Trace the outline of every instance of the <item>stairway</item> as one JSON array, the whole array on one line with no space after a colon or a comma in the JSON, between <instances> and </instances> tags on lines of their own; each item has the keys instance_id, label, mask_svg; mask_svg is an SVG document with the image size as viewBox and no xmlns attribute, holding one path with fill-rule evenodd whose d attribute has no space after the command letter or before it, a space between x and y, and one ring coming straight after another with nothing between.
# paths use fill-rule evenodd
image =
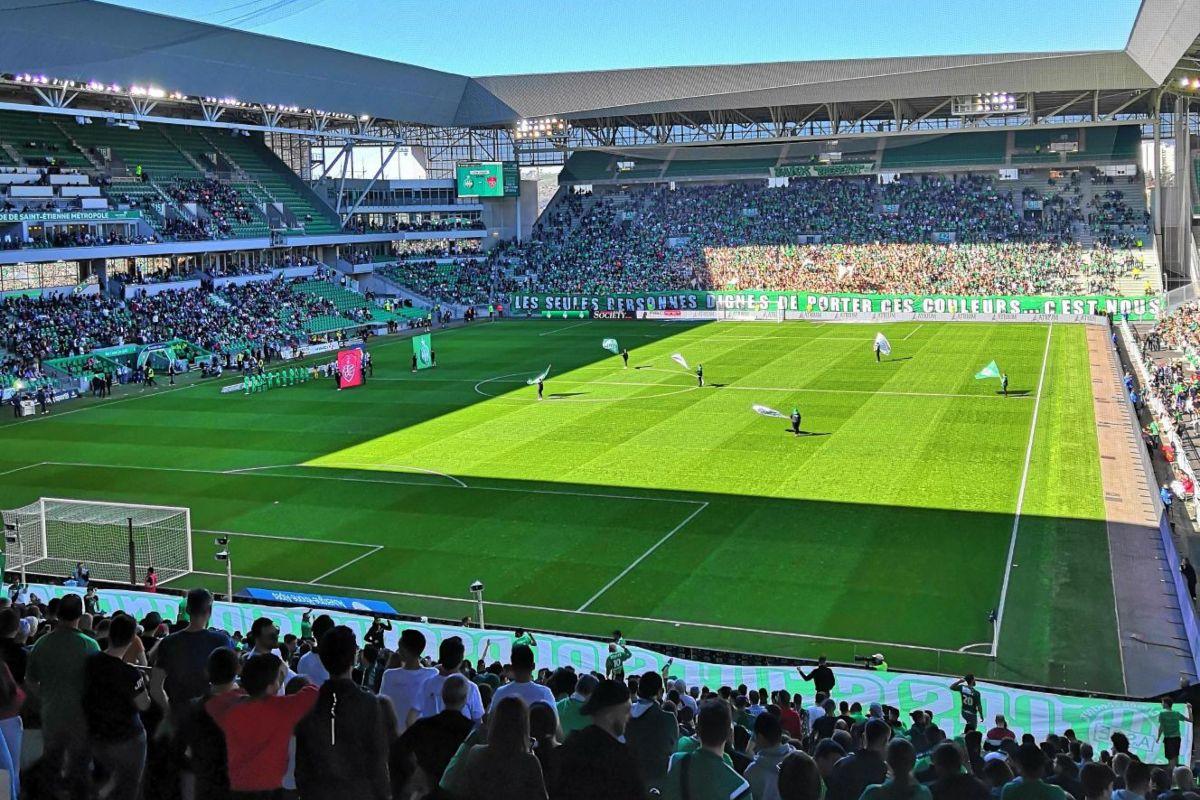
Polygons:
<instances>
[{"instance_id":1,"label":"stairway","mask_svg":"<svg viewBox=\"0 0 1200 800\"><path fill-rule=\"evenodd\" d=\"M73 148L79 152L89 163L97 171L104 171L104 164L76 141L64 127L60 124L58 120L53 120L51 124L55 126L69 142Z\"/></svg>"}]
</instances>

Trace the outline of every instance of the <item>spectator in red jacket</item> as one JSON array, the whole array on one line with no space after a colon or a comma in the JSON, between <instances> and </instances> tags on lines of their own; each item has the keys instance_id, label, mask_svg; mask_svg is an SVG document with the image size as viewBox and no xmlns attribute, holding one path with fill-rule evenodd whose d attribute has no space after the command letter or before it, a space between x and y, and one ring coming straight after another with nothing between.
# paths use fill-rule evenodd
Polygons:
<instances>
[{"instance_id":1,"label":"spectator in red jacket","mask_svg":"<svg viewBox=\"0 0 1200 800\"><path fill-rule=\"evenodd\" d=\"M285 679L285 666L278 656L268 653L253 656L245 662L242 672L242 691L219 695L209 700L205 708L225 734L231 794L232 800L274 800L282 795L283 778L287 768L289 744L296 724L313 709L318 697L318 688L309 684L294 695L278 696Z\"/></svg>"}]
</instances>

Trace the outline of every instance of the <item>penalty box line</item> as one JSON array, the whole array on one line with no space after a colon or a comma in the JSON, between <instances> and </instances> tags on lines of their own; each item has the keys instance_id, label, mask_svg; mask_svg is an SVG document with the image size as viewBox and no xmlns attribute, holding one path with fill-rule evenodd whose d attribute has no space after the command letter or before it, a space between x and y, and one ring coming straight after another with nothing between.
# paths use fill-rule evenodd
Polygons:
<instances>
[{"instance_id":1,"label":"penalty box line","mask_svg":"<svg viewBox=\"0 0 1200 800\"><path fill-rule=\"evenodd\" d=\"M261 534L225 530L205 529L193 529L193 533L223 536L251 538L295 542L306 544L358 547L367 551L325 572L308 582L309 585L314 585L344 569L375 554L384 549L384 545L376 545L340 540L316 539L303 537Z\"/></svg>"},{"instance_id":2,"label":"penalty box line","mask_svg":"<svg viewBox=\"0 0 1200 800\"><path fill-rule=\"evenodd\" d=\"M788 631L781 631L704 622L684 621L611 613L490 600L484 600L483 605L487 607L540 612L667 625L676 627L718 631L731 631L756 635L775 636L793 639L867 645L873 647L891 647L928 652L950 654L962 654L959 649L936 647L909 643L862 639ZM234 579L297 586L315 586L327 589L427 600L462 603L473 610L477 602L470 598L337 584L308 582L234 573ZM225 578L225 572L194 570L189 574Z\"/></svg>"}]
</instances>

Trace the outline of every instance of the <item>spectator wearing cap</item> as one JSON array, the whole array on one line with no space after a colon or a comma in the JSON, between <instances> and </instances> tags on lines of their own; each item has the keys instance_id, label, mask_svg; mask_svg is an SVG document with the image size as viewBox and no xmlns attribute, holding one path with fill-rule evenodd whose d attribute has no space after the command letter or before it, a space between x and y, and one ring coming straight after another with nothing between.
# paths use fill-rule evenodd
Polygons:
<instances>
[{"instance_id":1,"label":"spectator wearing cap","mask_svg":"<svg viewBox=\"0 0 1200 800\"><path fill-rule=\"evenodd\" d=\"M408 791L425 790L438 785L453 757L475 726L462 712L468 696L468 680L463 675L452 675L442 685L443 710L432 717L419 719L406 729L392 748L393 786L399 774L405 775Z\"/></svg>"},{"instance_id":2,"label":"spectator wearing cap","mask_svg":"<svg viewBox=\"0 0 1200 800\"><path fill-rule=\"evenodd\" d=\"M622 741L629 720L631 709L628 689L623 681L601 680L581 708L581 713L591 719L591 724L571 735L557 752L559 773L555 785L551 787L551 800L644 800L648 791L641 779L637 762L627 746Z\"/></svg>"},{"instance_id":3,"label":"spectator wearing cap","mask_svg":"<svg viewBox=\"0 0 1200 800\"><path fill-rule=\"evenodd\" d=\"M777 792L780 764L796 750L792 745L783 742L784 731L779 719L768 712L757 716L754 725L754 760L744 773L746 779L750 784L752 796L757 800L763 800Z\"/></svg>"},{"instance_id":4,"label":"spectator wearing cap","mask_svg":"<svg viewBox=\"0 0 1200 800\"><path fill-rule=\"evenodd\" d=\"M221 647L211 652L206 663L205 672L209 685L204 695L189 702L185 710L179 714L179 724L174 737L179 750L187 753L188 779L193 787L192 797L213 800L226 800L229 796L228 762L224 734L206 709L206 703L212 698L241 691L237 684L241 661L233 650Z\"/></svg>"},{"instance_id":5,"label":"spectator wearing cap","mask_svg":"<svg viewBox=\"0 0 1200 800\"><path fill-rule=\"evenodd\" d=\"M513 681L501 686L494 694L492 700L493 707L506 698L514 696L519 697L523 700L527 708L538 702L545 703L552 708L556 707L555 699L552 691L546 686L534 681L535 664L533 650L526 644L515 644L511 651L511 668Z\"/></svg>"},{"instance_id":6,"label":"spectator wearing cap","mask_svg":"<svg viewBox=\"0 0 1200 800\"><path fill-rule=\"evenodd\" d=\"M1104 764L1089 762L1080 769L1080 779L1083 789L1085 800L1111 800L1115 776L1111 768Z\"/></svg>"},{"instance_id":7,"label":"spectator wearing cap","mask_svg":"<svg viewBox=\"0 0 1200 800\"><path fill-rule=\"evenodd\" d=\"M208 628L212 612L213 596L207 589L197 588L188 592L186 603L188 622L187 627L162 639L154 648L150 687L150 696L165 713L183 708L191 701L204 695L208 688L205 671L209 656L217 648L233 649L233 642L226 633Z\"/></svg>"},{"instance_id":8,"label":"spectator wearing cap","mask_svg":"<svg viewBox=\"0 0 1200 800\"><path fill-rule=\"evenodd\" d=\"M66 788L75 797L86 797L87 741L86 727L79 722L85 716L82 704L87 658L100 651L97 642L78 630L83 611L82 597L73 593L61 598L57 611L57 623L52 631L39 639L30 652L26 674L26 689L40 699L45 758L48 766L61 769L65 776Z\"/></svg>"},{"instance_id":9,"label":"spectator wearing cap","mask_svg":"<svg viewBox=\"0 0 1200 800\"><path fill-rule=\"evenodd\" d=\"M442 640L439 646L439 659L436 671L427 678L421 685L419 696L414 699L412 707L408 713L407 724L411 725L418 718L430 718L443 710L442 699L442 687L446 679L452 675L461 675L460 668L465 652L465 647L461 638L454 636ZM479 723L484 717L484 708L478 685L469 682L467 702L462 709L462 714L475 723Z\"/></svg>"},{"instance_id":10,"label":"spectator wearing cap","mask_svg":"<svg viewBox=\"0 0 1200 800\"><path fill-rule=\"evenodd\" d=\"M330 677L320 688L315 708L296 725L296 788L305 800L342 800L350 796L357 800L390 800L392 795L388 769L388 741L385 730L384 708L372 693L356 685L350 676L359 650L354 632L348 626L336 626L326 631L318 642L319 659Z\"/></svg>"},{"instance_id":11,"label":"spectator wearing cap","mask_svg":"<svg viewBox=\"0 0 1200 800\"><path fill-rule=\"evenodd\" d=\"M1060 788L1047 783L1043 779L1045 764L1045 753L1035 744L1021 744L1017 751L1015 760L1018 772L1018 777L1006 785L1001 792L1001 800L1066 800L1066 793ZM1142 789L1149 789L1149 770L1146 769L1146 786Z\"/></svg>"},{"instance_id":12,"label":"spectator wearing cap","mask_svg":"<svg viewBox=\"0 0 1200 800\"><path fill-rule=\"evenodd\" d=\"M520 695L512 695L493 702L488 719L487 744L473 746L468 754L465 768L468 787L467 800L545 800L547 794L540 763L531 750L529 715L528 706Z\"/></svg>"},{"instance_id":13,"label":"spectator wearing cap","mask_svg":"<svg viewBox=\"0 0 1200 800\"><path fill-rule=\"evenodd\" d=\"M253 655L244 662L241 676L242 692L231 692L211 698L206 704L206 709L224 733L227 750L227 760L232 800L258 800L282 789L291 738L297 723L311 711L318 699L318 689L308 684L292 695L281 695L280 691L285 682L286 669L280 658L271 653Z\"/></svg>"},{"instance_id":14,"label":"spectator wearing cap","mask_svg":"<svg viewBox=\"0 0 1200 800\"><path fill-rule=\"evenodd\" d=\"M595 675L589 673L579 676L574 692L557 703L557 711L564 743L573 732L584 729L591 724L591 719L583 714L581 710L597 687L599 681Z\"/></svg>"},{"instance_id":15,"label":"spectator wearing cap","mask_svg":"<svg viewBox=\"0 0 1200 800\"><path fill-rule=\"evenodd\" d=\"M113 800L138 800L146 762L147 740L140 714L148 710L151 704L145 680L137 669L124 661L136 633L136 621L128 615L118 614L109 623L107 649L88 657L85 668L83 703L92 756L108 777L98 795Z\"/></svg>"},{"instance_id":16,"label":"spectator wearing cap","mask_svg":"<svg viewBox=\"0 0 1200 800\"><path fill-rule=\"evenodd\" d=\"M949 743L942 743L933 750L931 758L936 778L929 786L933 800L988 800L990 793L989 787L973 775L965 772L962 756L958 748Z\"/></svg>"},{"instance_id":17,"label":"spectator wearing cap","mask_svg":"<svg viewBox=\"0 0 1200 800\"><path fill-rule=\"evenodd\" d=\"M392 661L393 666L384 671L381 681L380 695L389 699L395 712L398 732L403 734L408 726L408 713L414 706L421 693L425 681L439 671L435 668L422 665L421 660L426 644L426 638L420 631L413 629L405 629L400 634L396 653ZM461 704L455 709L461 711Z\"/></svg>"},{"instance_id":18,"label":"spectator wearing cap","mask_svg":"<svg viewBox=\"0 0 1200 800\"><path fill-rule=\"evenodd\" d=\"M700 745L699 749L673 755L662 790L663 800L734 800L751 797L750 784L730 766L724 751L733 732L731 711L727 703L717 700L711 700L702 704L696 727Z\"/></svg>"},{"instance_id":19,"label":"spectator wearing cap","mask_svg":"<svg viewBox=\"0 0 1200 800\"><path fill-rule=\"evenodd\" d=\"M885 760L887 745L891 732L889 726L881 720L870 720L864 727L862 749L846 756L837 763L829 782L828 800L858 800L867 786L884 783L887 773L887 766Z\"/></svg>"},{"instance_id":20,"label":"spectator wearing cap","mask_svg":"<svg viewBox=\"0 0 1200 800\"><path fill-rule=\"evenodd\" d=\"M314 640L311 648L297 662L296 674L306 677L313 686L321 687L329 678L329 674L324 667L319 652L320 642L325 633L332 629L335 624L332 618L326 614L319 615L308 630L309 636L301 638ZM306 624L302 621L302 630Z\"/></svg>"},{"instance_id":21,"label":"spectator wearing cap","mask_svg":"<svg viewBox=\"0 0 1200 800\"><path fill-rule=\"evenodd\" d=\"M626 725L625 736L626 745L638 764L642 780L649 790L659 788L665 779L670 757L674 753L679 737L679 726L675 716L661 707L664 685L662 676L654 671L641 675L637 689L637 701L632 705L630 721Z\"/></svg>"}]
</instances>

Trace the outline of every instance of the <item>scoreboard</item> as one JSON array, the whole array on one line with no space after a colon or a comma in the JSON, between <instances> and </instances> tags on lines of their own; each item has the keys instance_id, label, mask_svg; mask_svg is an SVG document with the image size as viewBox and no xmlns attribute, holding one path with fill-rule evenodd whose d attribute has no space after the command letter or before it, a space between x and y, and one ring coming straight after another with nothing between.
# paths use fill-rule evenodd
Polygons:
<instances>
[{"instance_id":1,"label":"scoreboard","mask_svg":"<svg viewBox=\"0 0 1200 800\"><path fill-rule=\"evenodd\" d=\"M520 172L517 163L512 161L503 162L460 162L456 164L456 187L458 196L482 198L499 197L515 197L519 195Z\"/></svg>"}]
</instances>

